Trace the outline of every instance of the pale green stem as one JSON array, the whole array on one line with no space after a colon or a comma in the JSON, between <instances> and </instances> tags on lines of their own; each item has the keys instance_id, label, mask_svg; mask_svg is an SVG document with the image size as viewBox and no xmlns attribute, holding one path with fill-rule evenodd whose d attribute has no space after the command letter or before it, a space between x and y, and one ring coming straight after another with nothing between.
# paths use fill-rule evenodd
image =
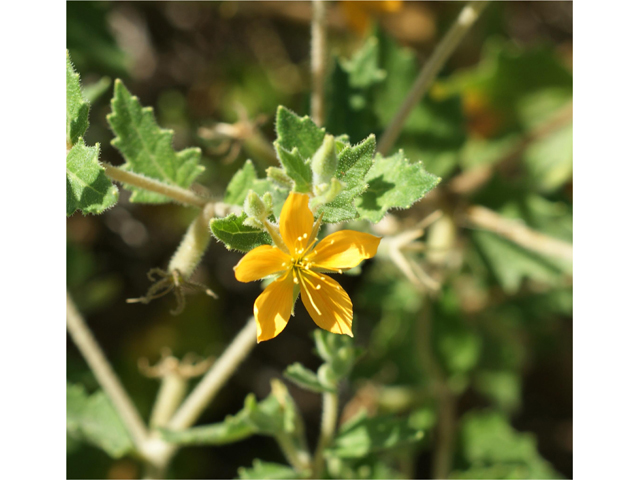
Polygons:
<instances>
[{"instance_id":1,"label":"pale green stem","mask_svg":"<svg viewBox=\"0 0 640 480\"><path fill-rule=\"evenodd\" d=\"M116 181L141 188L156 193L166 196L179 203L200 208L203 208L210 200L206 198L202 197L187 189L166 184L157 180L107 164L103 164L107 176Z\"/></svg>"},{"instance_id":2,"label":"pale green stem","mask_svg":"<svg viewBox=\"0 0 640 480\"><path fill-rule=\"evenodd\" d=\"M313 478L320 478L324 470L324 450L330 443L333 438L336 426L338 414L339 401L337 393L324 392L323 395L323 407L320 434L314 457L314 463Z\"/></svg>"},{"instance_id":3,"label":"pale green stem","mask_svg":"<svg viewBox=\"0 0 640 480\"><path fill-rule=\"evenodd\" d=\"M312 0L311 46L311 66L312 84L311 107L311 116L314 122L320 126L324 123L325 117L325 98L324 86L327 67L327 50L326 7L325 2L321 0Z\"/></svg>"},{"instance_id":4,"label":"pale green stem","mask_svg":"<svg viewBox=\"0 0 640 480\"><path fill-rule=\"evenodd\" d=\"M287 434L280 434L275 437L277 442L290 465L301 475L309 475L309 458L308 453L297 448L291 436Z\"/></svg>"},{"instance_id":5,"label":"pale green stem","mask_svg":"<svg viewBox=\"0 0 640 480\"><path fill-rule=\"evenodd\" d=\"M210 243L212 236L209 226L209 222L215 215L215 204L209 202L202 210L191 224L185 234L181 243L170 261L168 268L168 272L178 271L183 275L185 279L189 278L199 263Z\"/></svg>"},{"instance_id":6,"label":"pale green stem","mask_svg":"<svg viewBox=\"0 0 640 480\"><path fill-rule=\"evenodd\" d=\"M176 371L168 373L162 377L161 382L160 389L157 395L155 403L152 410L150 421L151 428L165 427L180 405L185 396L187 388L187 379Z\"/></svg>"},{"instance_id":7,"label":"pale green stem","mask_svg":"<svg viewBox=\"0 0 640 480\"><path fill-rule=\"evenodd\" d=\"M122 385L78 310L68 292L67 295L67 328L73 340L96 377L100 385L111 401L122 420L138 452L144 452L144 445L149 435L146 427L140 415L129 396L124 389Z\"/></svg>"},{"instance_id":8,"label":"pale green stem","mask_svg":"<svg viewBox=\"0 0 640 480\"><path fill-rule=\"evenodd\" d=\"M378 145L378 151L385 156L394 144L400 134L405 123L410 113L434 82L435 78L467 32L475 22L482 11L489 2L483 1L478 2L469 2L462 10L457 19L437 46L429 59L424 65L407 96L383 134Z\"/></svg>"}]
</instances>

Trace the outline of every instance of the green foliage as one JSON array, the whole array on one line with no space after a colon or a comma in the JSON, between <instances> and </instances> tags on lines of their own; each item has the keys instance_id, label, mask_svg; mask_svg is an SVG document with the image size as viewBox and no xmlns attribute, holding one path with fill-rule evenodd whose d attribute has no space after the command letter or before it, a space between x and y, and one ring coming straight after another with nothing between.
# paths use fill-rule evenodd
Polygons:
<instances>
[{"instance_id":1,"label":"green foliage","mask_svg":"<svg viewBox=\"0 0 640 480\"><path fill-rule=\"evenodd\" d=\"M84 140L80 139L67 153L66 180L67 202L66 213L68 217L77 210L81 210L85 214L100 214L117 203L118 197L118 189L106 176L103 168L98 161L99 153L99 143L94 147L85 146Z\"/></svg>"},{"instance_id":2,"label":"green foliage","mask_svg":"<svg viewBox=\"0 0 640 480\"><path fill-rule=\"evenodd\" d=\"M271 238L267 233L259 229L245 225L244 222L247 217L244 212L239 216L231 214L223 218L216 218L211 220L210 225L211 232L217 239L223 243L228 250L235 250L243 252L247 252L261 245L271 244Z\"/></svg>"},{"instance_id":3,"label":"green foliage","mask_svg":"<svg viewBox=\"0 0 640 480\"><path fill-rule=\"evenodd\" d=\"M99 214L117 203L118 197L118 190L105 175L104 169L99 162L99 144L93 147L86 146L83 137L89 125L89 104L82 92L79 75L74 71L68 51L66 61L67 98L66 107L66 137L67 149L66 172L66 186L67 198L66 213L68 217L77 210L81 210L83 214Z\"/></svg>"},{"instance_id":4,"label":"green foliage","mask_svg":"<svg viewBox=\"0 0 640 480\"><path fill-rule=\"evenodd\" d=\"M214 424L196 427L182 431L173 431L165 429L161 429L162 436L167 441L171 443L183 445L222 445L239 441L251 436L256 433L254 426L249 423L247 416L242 410L237 416L229 416L222 422Z\"/></svg>"},{"instance_id":5,"label":"green foliage","mask_svg":"<svg viewBox=\"0 0 640 480\"><path fill-rule=\"evenodd\" d=\"M293 469L285 465L269 462L265 462L258 459L255 459L251 468L247 468L243 467L239 468L238 473L240 479L294 479L299 478L299 474Z\"/></svg>"},{"instance_id":6,"label":"green foliage","mask_svg":"<svg viewBox=\"0 0 640 480\"><path fill-rule=\"evenodd\" d=\"M177 152L172 148L173 131L160 128L155 120L152 107L142 107L137 97L132 96L120 80L116 80L113 98L111 102L112 113L107 116L108 121L116 136L111 142L121 153L126 161L122 168L160 181L169 185L185 188L189 188L193 182L204 169L199 163L201 155L200 148L190 148ZM171 200L165 196L135 187L125 186L133 192L130 198L131 202L150 203L165 203Z\"/></svg>"},{"instance_id":7,"label":"green foliage","mask_svg":"<svg viewBox=\"0 0 640 480\"><path fill-rule=\"evenodd\" d=\"M470 464L470 470L453 473L452 478L561 478L548 462L541 457L537 450L535 438L531 434L516 432L503 415L495 412L470 412L462 418L460 434L463 458Z\"/></svg>"},{"instance_id":8,"label":"green foliage","mask_svg":"<svg viewBox=\"0 0 640 480\"><path fill-rule=\"evenodd\" d=\"M368 220L378 223L391 208L408 208L440 183L441 178L427 172L420 163L410 164L404 155L402 150L392 156L385 158L378 154L371 168L368 172L365 179L368 184L367 190L356 202L357 210L360 218Z\"/></svg>"},{"instance_id":9,"label":"green foliage","mask_svg":"<svg viewBox=\"0 0 640 480\"><path fill-rule=\"evenodd\" d=\"M133 444L119 416L104 393L99 391L89 397L81 385L67 384L67 433L73 439L86 441L100 448L113 458L119 458L133 450Z\"/></svg>"},{"instance_id":10,"label":"green foliage","mask_svg":"<svg viewBox=\"0 0 640 480\"><path fill-rule=\"evenodd\" d=\"M275 143L277 148L278 146L290 152L297 148L302 160L306 162L312 158L315 153L321 146L323 142L325 134L325 129L317 126L308 116L300 117L291 111L284 107L280 106L277 111L276 118L276 129L277 139Z\"/></svg>"},{"instance_id":11,"label":"green foliage","mask_svg":"<svg viewBox=\"0 0 640 480\"><path fill-rule=\"evenodd\" d=\"M375 151L375 137L372 135L360 143L354 146L345 146L341 151L338 157L338 165L336 178L343 183L344 187L334 200L318 209L318 213L324 213L323 221L327 223L334 223L349 220L357 217L358 213L354 204L354 200L365 192L367 188L365 177L373 163L373 155Z\"/></svg>"},{"instance_id":12,"label":"green foliage","mask_svg":"<svg viewBox=\"0 0 640 480\"><path fill-rule=\"evenodd\" d=\"M270 182L265 179L258 179L254 164L248 159L242 168L236 172L227 187L224 198L224 202L229 204L242 206L249 190L252 190L260 196L270 190Z\"/></svg>"},{"instance_id":13,"label":"green foliage","mask_svg":"<svg viewBox=\"0 0 640 480\"><path fill-rule=\"evenodd\" d=\"M66 57L66 82L67 88L66 99L66 140L68 149L83 137L89 125L89 110L90 106L83 93L80 84L80 79L79 74L75 72L68 51Z\"/></svg>"},{"instance_id":14,"label":"green foliage","mask_svg":"<svg viewBox=\"0 0 640 480\"><path fill-rule=\"evenodd\" d=\"M326 455L349 459L356 459L380 451L405 447L421 440L424 436L424 431L416 429L409 425L407 419L402 419L391 416L381 416L369 418L363 413L341 426L332 444L326 451Z\"/></svg>"},{"instance_id":15,"label":"green foliage","mask_svg":"<svg viewBox=\"0 0 640 480\"><path fill-rule=\"evenodd\" d=\"M304 158L296 146L290 151L283 147L276 141L274 144L277 155L286 174L293 180L294 184L293 191L304 193L310 192L312 187L312 174L310 164L310 160Z\"/></svg>"},{"instance_id":16,"label":"green foliage","mask_svg":"<svg viewBox=\"0 0 640 480\"><path fill-rule=\"evenodd\" d=\"M335 393L336 389L330 385L324 385L318 377L318 375L297 362L289 366L288 366L284 373L285 378L295 383L301 388L319 393L326 392L330 392Z\"/></svg>"}]
</instances>

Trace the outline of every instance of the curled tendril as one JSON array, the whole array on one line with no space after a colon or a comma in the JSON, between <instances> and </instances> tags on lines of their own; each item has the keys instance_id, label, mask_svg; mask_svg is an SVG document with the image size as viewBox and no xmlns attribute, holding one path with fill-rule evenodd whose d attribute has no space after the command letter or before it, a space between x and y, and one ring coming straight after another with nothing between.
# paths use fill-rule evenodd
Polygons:
<instances>
[{"instance_id":1,"label":"curled tendril","mask_svg":"<svg viewBox=\"0 0 640 480\"><path fill-rule=\"evenodd\" d=\"M150 281L154 282L143 297L127 299L127 303L139 303L148 304L153 300L164 296L173 291L177 301L177 307L169 312L173 315L178 315L184 310L185 304L185 293L199 293L203 292L214 298L218 298L216 294L204 284L185 279L178 269L170 272L157 268L153 268L146 274Z\"/></svg>"}]
</instances>

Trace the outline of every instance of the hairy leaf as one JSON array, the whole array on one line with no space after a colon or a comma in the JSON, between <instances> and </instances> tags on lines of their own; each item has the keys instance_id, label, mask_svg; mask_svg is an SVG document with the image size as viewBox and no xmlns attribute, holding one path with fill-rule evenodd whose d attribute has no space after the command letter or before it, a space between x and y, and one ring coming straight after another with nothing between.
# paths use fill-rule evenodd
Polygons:
<instances>
[{"instance_id":1,"label":"hairy leaf","mask_svg":"<svg viewBox=\"0 0 640 480\"><path fill-rule=\"evenodd\" d=\"M343 458L358 458L384 450L406 446L421 440L424 436L424 431L411 427L407 419L402 419L391 416L383 416L368 418L365 414L361 414L341 427L332 444L326 451L328 455Z\"/></svg>"},{"instance_id":2,"label":"hairy leaf","mask_svg":"<svg viewBox=\"0 0 640 480\"><path fill-rule=\"evenodd\" d=\"M312 174L310 164L310 160L303 158L298 148L294 147L291 152L285 148L277 141L274 144L278 157L287 175L294 181L295 185L293 191L304 193L311 191L312 181Z\"/></svg>"},{"instance_id":3,"label":"hairy leaf","mask_svg":"<svg viewBox=\"0 0 640 480\"><path fill-rule=\"evenodd\" d=\"M391 208L408 208L436 186L442 179L427 172L421 163L409 163L404 156L404 152L401 150L393 156L384 158L379 153L366 177L368 187L365 193L356 200L357 209L360 217L376 223L380 221Z\"/></svg>"},{"instance_id":4,"label":"hairy leaf","mask_svg":"<svg viewBox=\"0 0 640 480\"><path fill-rule=\"evenodd\" d=\"M85 146L84 141L80 138L79 142L75 144L67 154L66 179L67 203L66 212L68 217L78 210L85 214L99 214L116 204L118 199L118 189L105 174L103 168L98 161L99 151L99 143L94 147Z\"/></svg>"},{"instance_id":5,"label":"hairy leaf","mask_svg":"<svg viewBox=\"0 0 640 480\"><path fill-rule=\"evenodd\" d=\"M321 146L325 135L325 129L317 126L308 116L300 117L291 111L284 107L280 106L277 111L276 120L276 128L277 138L276 143L290 152L296 147L304 160L310 159L313 155Z\"/></svg>"},{"instance_id":6,"label":"hairy leaf","mask_svg":"<svg viewBox=\"0 0 640 480\"><path fill-rule=\"evenodd\" d=\"M102 449L113 458L119 458L133 450L133 444L119 416L106 396L102 391L97 392L90 396L87 395L83 387L79 385L67 384L67 432L72 438L84 440L97 446Z\"/></svg>"},{"instance_id":7,"label":"hairy leaf","mask_svg":"<svg viewBox=\"0 0 640 480\"><path fill-rule=\"evenodd\" d=\"M225 193L224 202L229 204L242 206L249 190L252 190L260 196L270 190L270 183L265 179L258 179L256 170L251 160L247 160L244 165L232 178Z\"/></svg>"},{"instance_id":8,"label":"hairy leaf","mask_svg":"<svg viewBox=\"0 0 640 480\"><path fill-rule=\"evenodd\" d=\"M271 239L267 232L242 224L247 217L245 213L238 217L236 214L231 214L224 218L211 220L210 227L213 234L219 241L223 242L228 250L237 250L243 252L247 252L261 245L271 244Z\"/></svg>"},{"instance_id":9,"label":"hairy leaf","mask_svg":"<svg viewBox=\"0 0 640 480\"><path fill-rule=\"evenodd\" d=\"M247 468L243 467L239 468L238 473L240 479L295 479L299 478L299 474L294 470L286 465L268 462L264 462L258 459L254 459L252 468Z\"/></svg>"},{"instance_id":10,"label":"hairy leaf","mask_svg":"<svg viewBox=\"0 0 640 480\"><path fill-rule=\"evenodd\" d=\"M67 50L66 61L66 83L67 87L66 98L66 135L67 149L76 144L79 139L83 137L89 125L89 103L84 96L81 87L79 74L75 72L68 52Z\"/></svg>"},{"instance_id":11,"label":"hairy leaf","mask_svg":"<svg viewBox=\"0 0 640 480\"><path fill-rule=\"evenodd\" d=\"M201 155L200 148L190 148L177 152L172 148L173 131L160 128L156 122L152 107L142 107L137 97L132 96L120 80L116 80L114 96L111 102L112 112L107 118L116 136L112 141L113 146L119 150L127 161L122 168L150 177L173 186L188 188L204 169L199 163ZM135 187L125 186L133 191L130 201L145 203L165 203L170 201L167 197Z\"/></svg>"},{"instance_id":12,"label":"hairy leaf","mask_svg":"<svg viewBox=\"0 0 640 480\"><path fill-rule=\"evenodd\" d=\"M373 156L375 149L375 137L371 135L359 144L345 147L340 153L338 157L337 179L344 183L344 187L340 194L331 202L319 208L318 213L324 213L323 221L327 223L334 223L356 218L358 214L353 200L358 196L363 194L367 188L366 175L373 163Z\"/></svg>"}]
</instances>

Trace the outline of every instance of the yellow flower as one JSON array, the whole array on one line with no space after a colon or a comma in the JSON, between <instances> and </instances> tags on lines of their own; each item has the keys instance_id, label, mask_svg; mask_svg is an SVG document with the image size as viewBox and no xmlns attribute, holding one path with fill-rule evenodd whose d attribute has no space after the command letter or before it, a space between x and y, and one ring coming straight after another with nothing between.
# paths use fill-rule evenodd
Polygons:
<instances>
[{"instance_id":1,"label":"yellow flower","mask_svg":"<svg viewBox=\"0 0 640 480\"><path fill-rule=\"evenodd\" d=\"M326 272L339 273L356 266L363 260L372 257L376 254L380 238L372 235L355 231L345 230L331 234L316 244L320 221L314 222L313 215L309 207L309 196L298 193L290 193L281 212L279 229L282 240L280 247L265 245L256 248L247 253L234 268L236 279L242 282L255 281L271 275L278 276L256 300L254 306L254 315L256 319L258 342L272 339L284 329L292 313L293 306L299 292L308 312L318 326L331 332L353 336L351 328L353 316L352 304L348 295L336 281L326 276Z\"/></svg>"}]
</instances>

